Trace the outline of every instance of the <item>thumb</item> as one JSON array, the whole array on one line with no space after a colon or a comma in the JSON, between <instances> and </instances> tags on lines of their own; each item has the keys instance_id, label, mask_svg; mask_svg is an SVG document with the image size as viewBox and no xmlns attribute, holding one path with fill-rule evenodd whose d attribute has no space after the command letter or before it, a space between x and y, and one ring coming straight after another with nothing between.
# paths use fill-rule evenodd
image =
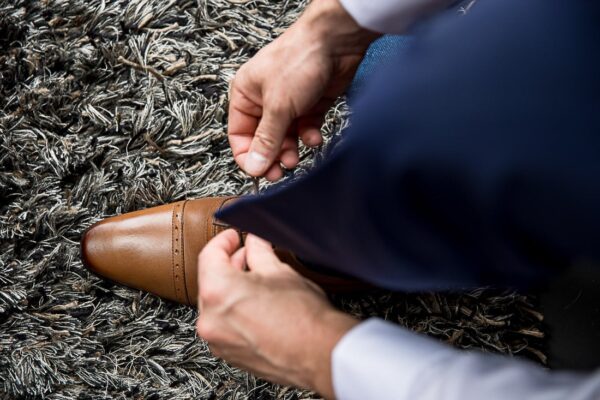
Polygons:
<instances>
[{"instance_id":1,"label":"thumb","mask_svg":"<svg viewBox=\"0 0 600 400\"><path fill-rule=\"evenodd\" d=\"M247 263L251 271L268 273L280 270L283 265L276 255L270 243L250 233L245 240L246 258Z\"/></svg>"},{"instance_id":2,"label":"thumb","mask_svg":"<svg viewBox=\"0 0 600 400\"><path fill-rule=\"evenodd\" d=\"M249 174L253 176L263 176L277 158L281 150L282 144L292 120L290 113L280 106L265 107L263 114L254 134L244 166L244 170Z\"/></svg>"}]
</instances>

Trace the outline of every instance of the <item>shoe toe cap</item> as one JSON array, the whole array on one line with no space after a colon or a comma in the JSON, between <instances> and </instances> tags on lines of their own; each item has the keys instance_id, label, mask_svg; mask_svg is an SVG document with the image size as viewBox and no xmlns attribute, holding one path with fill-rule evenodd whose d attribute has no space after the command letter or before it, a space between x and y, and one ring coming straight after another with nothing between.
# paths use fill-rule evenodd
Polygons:
<instances>
[{"instance_id":1,"label":"shoe toe cap","mask_svg":"<svg viewBox=\"0 0 600 400\"><path fill-rule=\"evenodd\" d=\"M150 213L131 213L125 216L108 218L93 225L84 232L81 241L81 257L83 263L92 273L130 287L150 292L169 299L174 299L172 270L171 233L171 210L166 207L157 207Z\"/></svg>"},{"instance_id":2,"label":"shoe toe cap","mask_svg":"<svg viewBox=\"0 0 600 400\"><path fill-rule=\"evenodd\" d=\"M197 295L197 256L206 243L223 228L213 223L213 213L226 202L234 199L226 197L211 197L174 203L109 218L95 224L85 231L81 240L81 256L83 264L95 274L127 286L149 292L167 299L186 304L195 304Z\"/></svg>"}]
</instances>

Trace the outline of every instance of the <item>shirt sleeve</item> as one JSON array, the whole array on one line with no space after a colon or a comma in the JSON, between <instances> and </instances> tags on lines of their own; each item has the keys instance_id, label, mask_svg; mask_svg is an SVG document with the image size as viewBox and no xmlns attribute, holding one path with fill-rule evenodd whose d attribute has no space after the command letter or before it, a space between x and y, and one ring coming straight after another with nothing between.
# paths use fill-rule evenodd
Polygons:
<instances>
[{"instance_id":1,"label":"shirt sleeve","mask_svg":"<svg viewBox=\"0 0 600 400\"><path fill-rule=\"evenodd\" d=\"M370 399L389 400L503 400L507 399L548 400L590 400L600 398L600 372L581 374L548 371L534 364L501 356L469 351L460 351L435 340L409 331L379 319L371 319L360 324L347 333L336 346L332 354L333 385L338 400Z\"/></svg>"},{"instance_id":2,"label":"shirt sleeve","mask_svg":"<svg viewBox=\"0 0 600 400\"><path fill-rule=\"evenodd\" d=\"M360 26L364 28L383 33L403 33L414 23L425 16L448 6L457 0L340 0L341 4Z\"/></svg>"}]
</instances>

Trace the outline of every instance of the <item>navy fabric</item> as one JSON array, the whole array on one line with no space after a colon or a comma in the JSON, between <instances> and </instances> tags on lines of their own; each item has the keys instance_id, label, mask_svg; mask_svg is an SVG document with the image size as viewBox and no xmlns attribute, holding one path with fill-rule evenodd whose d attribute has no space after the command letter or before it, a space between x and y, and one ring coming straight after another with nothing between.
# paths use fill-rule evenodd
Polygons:
<instances>
[{"instance_id":1,"label":"navy fabric","mask_svg":"<svg viewBox=\"0 0 600 400\"><path fill-rule=\"evenodd\" d=\"M465 17L440 16L419 32L409 49L371 82L356 103L354 121L337 151L326 162L300 180L257 197L248 197L220 211L218 218L296 252L300 257L391 289L412 290L461 288L478 285L521 286L540 281L577 259L600 261L600 4L594 1L490 0L479 2Z\"/></svg>"},{"instance_id":2,"label":"navy fabric","mask_svg":"<svg viewBox=\"0 0 600 400\"><path fill-rule=\"evenodd\" d=\"M389 62L393 61L396 55L400 54L407 49L411 41L411 37L403 35L385 35L372 42L359 66L347 94L350 103L351 105L370 79L373 77L377 70L385 67Z\"/></svg>"}]
</instances>

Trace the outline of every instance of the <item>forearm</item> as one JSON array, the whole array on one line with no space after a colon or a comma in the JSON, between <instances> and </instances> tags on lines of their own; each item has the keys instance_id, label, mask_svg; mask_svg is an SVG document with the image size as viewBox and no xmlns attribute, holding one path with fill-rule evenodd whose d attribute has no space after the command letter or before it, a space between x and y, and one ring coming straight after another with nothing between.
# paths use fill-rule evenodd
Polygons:
<instances>
[{"instance_id":1,"label":"forearm","mask_svg":"<svg viewBox=\"0 0 600 400\"><path fill-rule=\"evenodd\" d=\"M332 354L335 347L342 337L355 326L360 322L344 313L332 309L320 316L314 324L311 337L303 345L306 349L305 376L301 379L305 381L304 387L308 387L318 393L326 399L335 399L332 376Z\"/></svg>"},{"instance_id":2,"label":"forearm","mask_svg":"<svg viewBox=\"0 0 600 400\"><path fill-rule=\"evenodd\" d=\"M326 47L327 51L333 56L339 56L351 54L362 54L371 42L377 38L379 34L361 27L342 5L339 0L317 0L311 3L297 23L293 28L313 36L314 41Z\"/></svg>"}]
</instances>

